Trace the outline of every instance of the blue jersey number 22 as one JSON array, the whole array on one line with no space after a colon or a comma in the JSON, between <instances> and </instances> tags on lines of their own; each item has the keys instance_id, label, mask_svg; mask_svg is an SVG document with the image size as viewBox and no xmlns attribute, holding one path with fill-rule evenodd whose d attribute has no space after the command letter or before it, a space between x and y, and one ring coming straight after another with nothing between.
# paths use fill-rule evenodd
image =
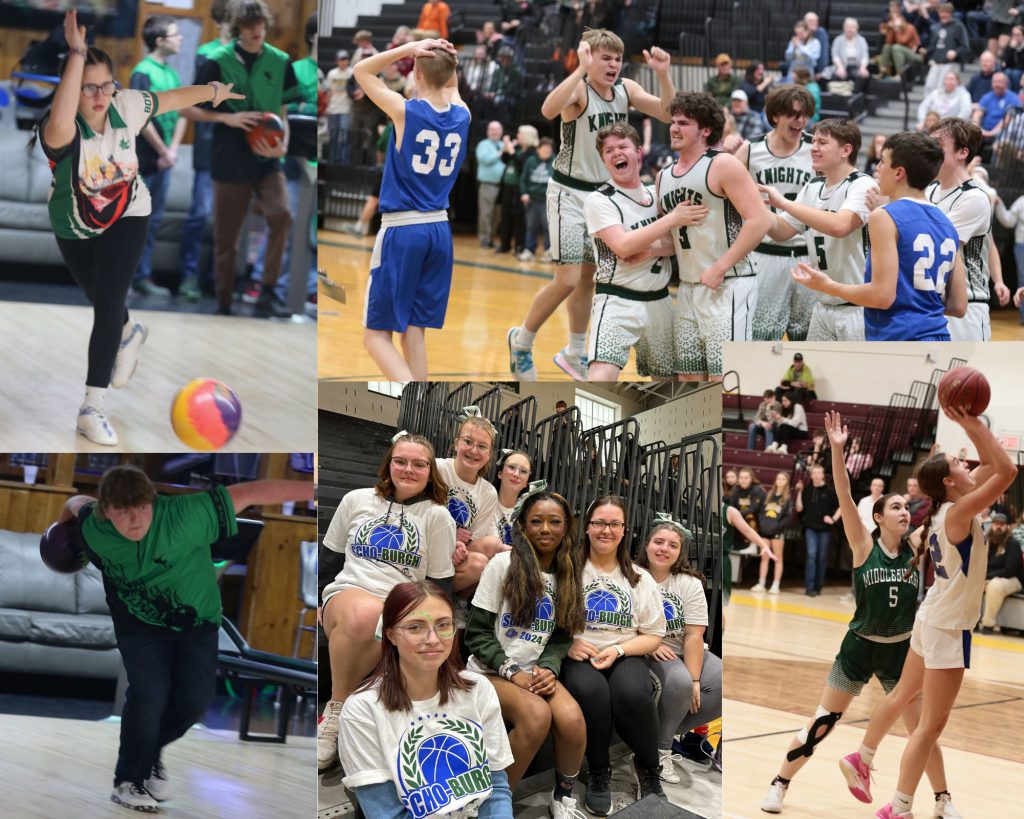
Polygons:
<instances>
[{"instance_id":1,"label":"blue jersey number 22","mask_svg":"<svg viewBox=\"0 0 1024 819\"><path fill-rule=\"evenodd\" d=\"M429 129L423 129L416 135L415 142L424 145L425 153L414 155L411 164L413 171L422 174L430 174L437 167L438 173L444 177L451 175L455 167L458 154L461 147L461 137L458 133L452 132L448 133L444 140L444 148L448 150L449 158L438 161L438 151L441 146L441 139L437 132Z\"/></svg>"},{"instance_id":2,"label":"blue jersey number 22","mask_svg":"<svg viewBox=\"0 0 1024 819\"><path fill-rule=\"evenodd\" d=\"M944 293L947 277L953 266L957 245L956 241L950 238L944 240L939 249L939 265L935 266L936 259L934 241L931 235L924 233L916 235L913 244L913 250L920 254L915 263L913 273L913 285L915 289L926 291L936 291L941 297Z\"/></svg>"}]
</instances>

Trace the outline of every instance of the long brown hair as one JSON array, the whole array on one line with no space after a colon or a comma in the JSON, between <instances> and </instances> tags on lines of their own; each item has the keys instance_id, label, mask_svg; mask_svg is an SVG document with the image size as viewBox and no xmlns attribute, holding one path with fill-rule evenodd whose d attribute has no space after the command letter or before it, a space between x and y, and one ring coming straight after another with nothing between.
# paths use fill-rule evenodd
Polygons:
<instances>
[{"instance_id":1,"label":"long brown hair","mask_svg":"<svg viewBox=\"0 0 1024 819\"><path fill-rule=\"evenodd\" d=\"M590 505L585 516L584 531L580 539L581 543L581 567L589 558L591 546L589 538L589 526L595 510L603 505L611 505L620 509L623 514L624 522L627 526L625 504L622 498L618 496L606 495L597 498ZM640 582L640 577L626 548L626 530L624 525L623 536L618 545L616 557L620 570L627 580L632 588Z\"/></svg>"},{"instance_id":2,"label":"long brown hair","mask_svg":"<svg viewBox=\"0 0 1024 819\"><path fill-rule=\"evenodd\" d=\"M555 552L553 563L555 569L556 599L555 621L557 626L571 636L582 632L585 621L582 599L581 567L574 559L576 548L574 532L576 527L575 520L567 500L556 492L544 491L530 496L524 503L519 513L513 521L509 571L506 575L502 592L515 625L521 628L529 628L535 617L537 600L541 598L544 588L540 567L534 548L526 536L525 523L533 506L541 500L553 501L561 508L565 522L565 533Z\"/></svg>"},{"instance_id":3,"label":"long brown hair","mask_svg":"<svg viewBox=\"0 0 1024 819\"><path fill-rule=\"evenodd\" d=\"M429 597L441 600L451 609L451 600L440 588L430 581L403 582L393 587L384 602L382 617L381 657L371 675L364 684L357 689L357 693L369 689L379 682L378 699L387 711L398 712L411 710L412 702L406 690L400 666L400 658L397 646L388 635L413 608ZM461 676L462 664L459 651L453 638L450 654L437 671L440 699L439 704L445 706L454 690L469 691L475 683Z\"/></svg>"},{"instance_id":4,"label":"long brown hair","mask_svg":"<svg viewBox=\"0 0 1024 819\"><path fill-rule=\"evenodd\" d=\"M922 491L931 501L931 506L922 524L922 532L919 545L911 565L915 570L928 545L928 538L933 516L946 499L946 487L943 480L949 476L949 462L946 453L938 453L927 458L918 465L915 471L915 476Z\"/></svg>"},{"instance_id":5,"label":"long brown hair","mask_svg":"<svg viewBox=\"0 0 1024 819\"><path fill-rule=\"evenodd\" d=\"M392 499L396 490L390 474L390 463L395 447L400 443L408 442L420 445L426 449L427 455L426 459L430 464L428 481L424 492L433 502L446 507L448 498L448 488L437 467L433 447L429 440L422 436L407 433L394 439L382 460L378 470L378 481L374 488L377 495L384 499Z\"/></svg>"},{"instance_id":6,"label":"long brown hair","mask_svg":"<svg viewBox=\"0 0 1024 819\"><path fill-rule=\"evenodd\" d=\"M638 556L637 564L645 569L650 570L647 548L655 534L663 530L668 530L677 534L680 539L680 556L670 568L670 574L675 575L685 573L704 581L705 577L702 572L690 563L688 554L691 537L686 529L675 522L664 521L656 524L647 535L644 547Z\"/></svg>"},{"instance_id":7,"label":"long brown hair","mask_svg":"<svg viewBox=\"0 0 1024 819\"><path fill-rule=\"evenodd\" d=\"M916 571L922 552L915 551L910 541L909 532L900 537L899 550L901 554L906 550L913 554L910 567L904 576L905 580ZM883 516L886 503L893 497L903 497L900 493L890 492L880 497L872 506L872 521L875 515ZM875 521L875 526L870 535L873 541L880 540L881 528L879 523Z\"/></svg>"},{"instance_id":8,"label":"long brown hair","mask_svg":"<svg viewBox=\"0 0 1024 819\"><path fill-rule=\"evenodd\" d=\"M790 481L788 473L779 471L777 474L768 493L768 498L779 498L783 506L789 503L791 490ZM777 491L776 486L780 475L786 478L785 486L782 491L781 496Z\"/></svg>"}]
</instances>

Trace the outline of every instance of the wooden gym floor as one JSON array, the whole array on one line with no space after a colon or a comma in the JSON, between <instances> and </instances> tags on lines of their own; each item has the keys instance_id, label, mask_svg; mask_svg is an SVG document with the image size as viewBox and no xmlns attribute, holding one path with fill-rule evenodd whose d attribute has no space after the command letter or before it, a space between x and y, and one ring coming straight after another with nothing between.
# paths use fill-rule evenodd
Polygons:
<instances>
[{"instance_id":1,"label":"wooden gym floor","mask_svg":"<svg viewBox=\"0 0 1024 819\"><path fill-rule=\"evenodd\" d=\"M196 377L213 377L231 386L238 395L243 408L242 427L224 451L312 451L316 450L314 361L316 354L316 330L313 324L259 319L135 310L132 314L147 325L150 331L133 380L123 389L107 391L105 410L120 439L118 447L101 447L75 433L75 418L83 396L86 367L86 352L92 324L92 308L28 303L0 303L0 322L7 345L0 368L0 452L106 451L171 452L188 450L175 435L169 422L172 399L180 387Z\"/></svg>"},{"instance_id":2,"label":"wooden gym floor","mask_svg":"<svg viewBox=\"0 0 1024 819\"><path fill-rule=\"evenodd\" d=\"M829 670L854 610L844 588L831 588L812 600L801 593L753 594L737 586L726 609L724 639L726 695L724 706L725 817L763 817L759 806L794 734L804 725L817 706ZM974 634L971 667L967 672L956 704L941 738L949 789L957 807L964 816L1022 816L1019 789L1007 784L1024 780L1024 646L1022 637ZM838 768L839 758L857 749L874 705L885 695L874 678L791 784L782 814L790 819L828 816L832 819L866 817L882 807L894 791L907 732L899 722L876 753L872 805L864 805L852 797ZM915 816L930 816L934 798L925 776L915 795Z\"/></svg>"},{"instance_id":3,"label":"wooden gym floor","mask_svg":"<svg viewBox=\"0 0 1024 819\"><path fill-rule=\"evenodd\" d=\"M519 262L512 253L497 255L491 250L479 247L475 236L456 235L452 291L444 329L426 333L430 380L495 379L509 379L506 333L510 327L520 325L536 292L553 276L553 265ZM358 381L377 380L382 376L362 346L362 317L369 260L374 237L359 238L340 233L320 231L318 257L320 267L346 291L346 304L320 293L318 379ZM535 361L540 379L569 380L551 359L567 343L567 319L564 304L541 329L535 345ZM1024 340L1024 326L1019 325L1019 311L1003 308L992 313L993 340ZM633 358L619 379L638 380Z\"/></svg>"}]
</instances>

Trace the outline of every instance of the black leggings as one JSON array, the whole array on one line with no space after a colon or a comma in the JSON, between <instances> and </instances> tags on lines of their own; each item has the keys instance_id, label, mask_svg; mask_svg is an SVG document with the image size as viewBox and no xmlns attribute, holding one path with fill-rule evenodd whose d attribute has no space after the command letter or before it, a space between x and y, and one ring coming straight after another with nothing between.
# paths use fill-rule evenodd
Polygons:
<instances>
[{"instance_id":1,"label":"black leggings","mask_svg":"<svg viewBox=\"0 0 1024 819\"><path fill-rule=\"evenodd\" d=\"M778 423L775 431L776 441L779 445L788 445L791 440L804 440L808 439L808 435L807 431L788 424Z\"/></svg>"},{"instance_id":2,"label":"black leggings","mask_svg":"<svg viewBox=\"0 0 1024 819\"><path fill-rule=\"evenodd\" d=\"M88 370L86 382L87 387L108 388L124 325L129 320L126 302L132 279L142 254L148 230L149 216L122 218L96 238L73 240L57 238L58 247L74 279L85 293L94 309L94 321L88 349Z\"/></svg>"},{"instance_id":3,"label":"black leggings","mask_svg":"<svg viewBox=\"0 0 1024 819\"><path fill-rule=\"evenodd\" d=\"M658 716L649 664L645 657L629 656L619 660L608 670L596 670L589 661L577 661L567 658L562 663L562 681L580 706L586 722L587 736L586 756L591 769L610 767L609 747L613 720L616 731L635 754L638 765L651 770L659 766L658 743Z\"/></svg>"}]
</instances>

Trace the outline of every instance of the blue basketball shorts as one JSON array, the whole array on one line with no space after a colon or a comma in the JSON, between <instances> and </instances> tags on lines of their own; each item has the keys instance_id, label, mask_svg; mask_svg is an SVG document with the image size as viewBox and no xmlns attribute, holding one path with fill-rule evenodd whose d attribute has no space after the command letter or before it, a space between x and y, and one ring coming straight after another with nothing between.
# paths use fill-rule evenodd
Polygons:
<instances>
[{"instance_id":1,"label":"blue basketball shorts","mask_svg":"<svg viewBox=\"0 0 1024 819\"><path fill-rule=\"evenodd\" d=\"M415 213L385 214L373 248L364 314L364 326L368 329L404 333L409 326L438 329L443 326L450 291L453 265L453 242L446 211Z\"/></svg>"}]
</instances>

